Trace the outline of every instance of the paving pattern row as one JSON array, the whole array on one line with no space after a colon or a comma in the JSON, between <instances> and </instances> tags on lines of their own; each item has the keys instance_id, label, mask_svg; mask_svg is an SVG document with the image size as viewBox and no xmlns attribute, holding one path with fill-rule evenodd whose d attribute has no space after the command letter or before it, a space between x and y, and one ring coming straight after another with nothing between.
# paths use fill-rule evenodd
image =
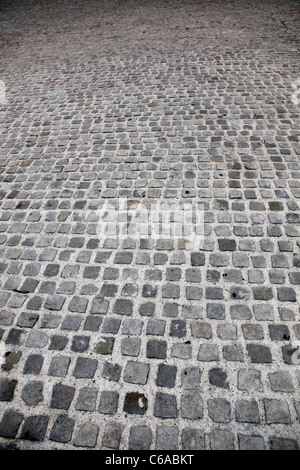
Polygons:
<instances>
[{"instance_id":1,"label":"paving pattern row","mask_svg":"<svg viewBox=\"0 0 300 470\"><path fill-rule=\"evenodd\" d=\"M1 132L0 179L0 368L0 447L6 449L122 449L126 450L269 449L298 449L300 444L299 345L300 224L299 105L299 5L293 1L125 1L44 2L46 1L1 2L0 77L7 93L0 105ZM201 219L196 228L198 246L190 242L189 235L142 232L143 221L139 216L165 206L172 209L169 228L184 205L194 208ZM128 205L115 224L110 213L116 214L123 200Z\"/></svg>"}]
</instances>

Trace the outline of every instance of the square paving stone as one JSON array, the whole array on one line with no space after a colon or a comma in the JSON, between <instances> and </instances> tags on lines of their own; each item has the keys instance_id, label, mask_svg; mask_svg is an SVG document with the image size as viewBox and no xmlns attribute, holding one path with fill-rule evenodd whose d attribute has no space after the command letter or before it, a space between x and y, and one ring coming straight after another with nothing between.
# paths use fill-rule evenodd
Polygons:
<instances>
[{"instance_id":1,"label":"square paving stone","mask_svg":"<svg viewBox=\"0 0 300 470\"><path fill-rule=\"evenodd\" d=\"M37 416L32 416L28 417L25 421L21 432L20 439L30 440L35 441L43 441L45 437L49 420L48 416L39 415Z\"/></svg>"},{"instance_id":2,"label":"square paving stone","mask_svg":"<svg viewBox=\"0 0 300 470\"><path fill-rule=\"evenodd\" d=\"M279 287L277 290L277 297L279 301L286 302L296 302L297 300L297 298L296 293L294 289L289 287Z\"/></svg>"},{"instance_id":3,"label":"square paving stone","mask_svg":"<svg viewBox=\"0 0 300 470\"><path fill-rule=\"evenodd\" d=\"M153 316L155 309L155 304L152 302L144 302L146 303L142 303L139 308L139 313L144 316Z\"/></svg>"},{"instance_id":4,"label":"square paving stone","mask_svg":"<svg viewBox=\"0 0 300 470\"><path fill-rule=\"evenodd\" d=\"M275 392L280 392L293 393L294 391L294 387L292 377L290 373L286 371L276 371L278 372L270 373L268 375L271 390Z\"/></svg>"},{"instance_id":5,"label":"square paving stone","mask_svg":"<svg viewBox=\"0 0 300 470\"><path fill-rule=\"evenodd\" d=\"M12 328L9 332L5 341L5 344L9 344L14 345L16 346L20 344L21 337L23 333L23 331L18 329Z\"/></svg>"},{"instance_id":6,"label":"square paving stone","mask_svg":"<svg viewBox=\"0 0 300 470\"><path fill-rule=\"evenodd\" d=\"M46 346L47 343L49 338L47 334L43 332L36 330L32 330L30 333L26 342L26 347L32 348L36 348L41 349Z\"/></svg>"},{"instance_id":7,"label":"square paving stone","mask_svg":"<svg viewBox=\"0 0 300 470\"><path fill-rule=\"evenodd\" d=\"M98 392L96 388L84 387L80 389L77 400L76 405L76 410L85 411L94 411L96 407L96 403Z\"/></svg>"},{"instance_id":8,"label":"square paving stone","mask_svg":"<svg viewBox=\"0 0 300 470\"><path fill-rule=\"evenodd\" d=\"M256 344L247 344L246 348L249 356L252 363L272 363L272 357L270 348L268 346Z\"/></svg>"},{"instance_id":9,"label":"square paving stone","mask_svg":"<svg viewBox=\"0 0 300 470\"><path fill-rule=\"evenodd\" d=\"M117 252L114 259L114 263L119 264L130 264L132 261L133 257L133 253L129 252Z\"/></svg>"},{"instance_id":10,"label":"square paving stone","mask_svg":"<svg viewBox=\"0 0 300 470\"><path fill-rule=\"evenodd\" d=\"M75 352L84 352L88 350L89 345L90 341L90 337L88 336L80 336L74 335L76 336L73 336L71 347L71 350Z\"/></svg>"},{"instance_id":11,"label":"square paving stone","mask_svg":"<svg viewBox=\"0 0 300 470\"><path fill-rule=\"evenodd\" d=\"M3 415L2 419L0 423L0 437L14 438L16 437L18 430L24 418L24 415L20 413L13 410L6 410Z\"/></svg>"},{"instance_id":12,"label":"square paving stone","mask_svg":"<svg viewBox=\"0 0 300 470\"><path fill-rule=\"evenodd\" d=\"M263 385L261 379L261 373L259 370L251 369L243 369L238 371L238 388L239 390L250 391L252 390L257 391L263 391Z\"/></svg>"},{"instance_id":13,"label":"square paving stone","mask_svg":"<svg viewBox=\"0 0 300 470\"><path fill-rule=\"evenodd\" d=\"M44 397L43 396L43 382L37 381L32 381L27 383L24 387L22 391L21 397L26 404L34 406L38 405L39 403L43 401Z\"/></svg>"},{"instance_id":14,"label":"square paving stone","mask_svg":"<svg viewBox=\"0 0 300 470\"><path fill-rule=\"evenodd\" d=\"M14 394L15 388L17 384L17 380L13 379L9 380L8 378L2 378L0 382L0 401L12 401L14 397Z\"/></svg>"},{"instance_id":15,"label":"square paving stone","mask_svg":"<svg viewBox=\"0 0 300 470\"><path fill-rule=\"evenodd\" d=\"M176 418L178 413L177 408L177 403L176 398L174 395L164 394L166 393L157 392L156 395L155 399L154 412L154 416L161 418Z\"/></svg>"},{"instance_id":16,"label":"square paving stone","mask_svg":"<svg viewBox=\"0 0 300 470\"><path fill-rule=\"evenodd\" d=\"M203 361L207 362L212 361L219 361L219 350L218 345L209 343L207 344L204 343L200 345L198 352L197 358L199 361Z\"/></svg>"},{"instance_id":17,"label":"square paving stone","mask_svg":"<svg viewBox=\"0 0 300 470\"><path fill-rule=\"evenodd\" d=\"M95 347L95 352L98 354L107 355L111 355L113 350L115 338L113 337L102 337Z\"/></svg>"},{"instance_id":18,"label":"square paving stone","mask_svg":"<svg viewBox=\"0 0 300 470\"><path fill-rule=\"evenodd\" d=\"M264 399L264 404L267 424L279 423L286 424L291 424L291 418L289 408L287 402L277 399Z\"/></svg>"},{"instance_id":19,"label":"square paving stone","mask_svg":"<svg viewBox=\"0 0 300 470\"><path fill-rule=\"evenodd\" d=\"M166 323L165 320L160 320L156 318L155 319L150 318L150 320L148 320L146 332L147 335L150 335L163 336L165 332L166 327Z\"/></svg>"},{"instance_id":20,"label":"square paving stone","mask_svg":"<svg viewBox=\"0 0 300 470\"><path fill-rule=\"evenodd\" d=\"M95 425L91 423L83 423L85 424L81 425L77 432L77 433L74 438L73 444L76 446L91 448L93 448L96 446L98 435L99 430L98 426Z\"/></svg>"},{"instance_id":21,"label":"square paving stone","mask_svg":"<svg viewBox=\"0 0 300 470\"><path fill-rule=\"evenodd\" d=\"M210 442L211 450L234 450L234 438L233 434L230 430L222 429L215 429L211 432L210 437Z\"/></svg>"},{"instance_id":22,"label":"square paving stone","mask_svg":"<svg viewBox=\"0 0 300 470\"><path fill-rule=\"evenodd\" d=\"M121 438L123 430L123 425L119 423L112 422L108 422L105 426L102 439L102 445L105 447L112 449L118 449L120 445Z\"/></svg>"},{"instance_id":23,"label":"square paving stone","mask_svg":"<svg viewBox=\"0 0 300 470\"><path fill-rule=\"evenodd\" d=\"M198 392L192 391L194 392L183 392L181 399L181 414L182 418L194 420L202 419L203 415L203 402L202 398Z\"/></svg>"},{"instance_id":24,"label":"square paving stone","mask_svg":"<svg viewBox=\"0 0 300 470\"><path fill-rule=\"evenodd\" d=\"M163 387L173 388L175 386L177 370L177 368L178 367L165 364L159 364L158 369L158 371L156 381L156 385Z\"/></svg>"},{"instance_id":25,"label":"square paving stone","mask_svg":"<svg viewBox=\"0 0 300 470\"><path fill-rule=\"evenodd\" d=\"M144 394L136 392L128 392L125 397L123 409L126 412L130 414L144 415L146 413L148 406L148 400Z\"/></svg>"},{"instance_id":26,"label":"square paving stone","mask_svg":"<svg viewBox=\"0 0 300 470\"><path fill-rule=\"evenodd\" d=\"M185 428L182 432L182 450L204 450L205 446L205 443L204 438L205 440L204 432L200 430L196 429L189 428Z\"/></svg>"},{"instance_id":27,"label":"square paving stone","mask_svg":"<svg viewBox=\"0 0 300 470\"><path fill-rule=\"evenodd\" d=\"M260 418L258 406L257 402L254 400L237 400L236 405L236 419L238 422L255 423L260 423Z\"/></svg>"},{"instance_id":28,"label":"square paving stone","mask_svg":"<svg viewBox=\"0 0 300 470\"><path fill-rule=\"evenodd\" d=\"M180 298L180 286L176 284L169 283L162 286L162 297L165 298L171 298L176 299Z\"/></svg>"},{"instance_id":29,"label":"square paving stone","mask_svg":"<svg viewBox=\"0 0 300 470\"><path fill-rule=\"evenodd\" d=\"M65 297L57 295L52 295L48 296L44 305L45 310L46 309L59 311L60 310L61 310L63 305L65 301Z\"/></svg>"},{"instance_id":30,"label":"square paving stone","mask_svg":"<svg viewBox=\"0 0 300 470\"><path fill-rule=\"evenodd\" d=\"M183 390L194 390L200 388L201 373L200 369L196 367L191 367L184 369L182 372L181 378L181 382Z\"/></svg>"},{"instance_id":31,"label":"square paving stone","mask_svg":"<svg viewBox=\"0 0 300 470\"><path fill-rule=\"evenodd\" d=\"M64 336L58 335L53 335L51 338L50 344L49 346L49 350L58 350L63 351L66 346L68 342L68 338Z\"/></svg>"},{"instance_id":32,"label":"square paving stone","mask_svg":"<svg viewBox=\"0 0 300 470\"><path fill-rule=\"evenodd\" d=\"M116 294L118 290L118 286L114 284L103 284L99 295L100 298L110 297L114 297Z\"/></svg>"},{"instance_id":33,"label":"square paving stone","mask_svg":"<svg viewBox=\"0 0 300 470\"><path fill-rule=\"evenodd\" d=\"M77 378L93 378L97 368L98 362L96 359L94 359L83 357L78 357L76 361L75 367L73 372L73 376Z\"/></svg>"},{"instance_id":34,"label":"square paving stone","mask_svg":"<svg viewBox=\"0 0 300 470\"><path fill-rule=\"evenodd\" d=\"M236 241L233 239L218 239L218 244L220 252L221 251L235 251L236 249Z\"/></svg>"},{"instance_id":35,"label":"square paving stone","mask_svg":"<svg viewBox=\"0 0 300 470\"><path fill-rule=\"evenodd\" d=\"M122 368L119 364L115 363L115 364L107 362L105 362L103 367L103 371L102 376L103 377L109 380L117 382L120 379Z\"/></svg>"},{"instance_id":36,"label":"square paving stone","mask_svg":"<svg viewBox=\"0 0 300 470\"><path fill-rule=\"evenodd\" d=\"M147 342L146 353L146 357L149 358L166 359L167 353L167 342L162 340L157 340L153 339L155 340L150 340Z\"/></svg>"},{"instance_id":37,"label":"square paving stone","mask_svg":"<svg viewBox=\"0 0 300 470\"><path fill-rule=\"evenodd\" d=\"M213 303L208 303L206 307L207 317L208 318L212 319L221 320L225 318L225 307L223 304Z\"/></svg>"},{"instance_id":38,"label":"square paving stone","mask_svg":"<svg viewBox=\"0 0 300 470\"><path fill-rule=\"evenodd\" d=\"M39 282L38 280L31 278L26 278L23 284L18 290L19 292L24 293L30 293L34 292Z\"/></svg>"},{"instance_id":39,"label":"square paving stone","mask_svg":"<svg viewBox=\"0 0 300 470\"><path fill-rule=\"evenodd\" d=\"M146 426L133 426L130 428L129 443L129 450L140 450L138 451L146 450L150 450L150 448L152 441L153 437L152 432L150 428Z\"/></svg>"},{"instance_id":40,"label":"square paving stone","mask_svg":"<svg viewBox=\"0 0 300 470\"><path fill-rule=\"evenodd\" d=\"M100 317L90 315L86 318L83 329L86 331L91 331L95 332L99 330L99 328L102 323L102 318Z\"/></svg>"},{"instance_id":41,"label":"square paving stone","mask_svg":"<svg viewBox=\"0 0 300 470\"><path fill-rule=\"evenodd\" d=\"M173 426L158 426L156 432L156 450L168 450L166 451L174 450L178 450L179 448L179 429Z\"/></svg>"},{"instance_id":42,"label":"square paving stone","mask_svg":"<svg viewBox=\"0 0 300 470\"><path fill-rule=\"evenodd\" d=\"M124 321L122 331L123 334L134 335L140 335L142 330L143 324L144 323L140 320L136 319L130 319L126 318Z\"/></svg>"},{"instance_id":43,"label":"square paving stone","mask_svg":"<svg viewBox=\"0 0 300 470\"><path fill-rule=\"evenodd\" d=\"M75 393L75 388L60 384L56 384L53 388L52 393L50 407L52 408L68 410L68 408L69 408Z\"/></svg>"},{"instance_id":44,"label":"square paving stone","mask_svg":"<svg viewBox=\"0 0 300 470\"><path fill-rule=\"evenodd\" d=\"M78 315L66 315L62 323L61 328L63 330L73 330L75 331L79 329L82 319L82 317Z\"/></svg>"},{"instance_id":45,"label":"square paving stone","mask_svg":"<svg viewBox=\"0 0 300 470\"><path fill-rule=\"evenodd\" d=\"M148 364L139 362L129 361L128 362L125 369L124 377L124 381L130 383L145 385L147 383L150 367Z\"/></svg>"},{"instance_id":46,"label":"square paving stone","mask_svg":"<svg viewBox=\"0 0 300 470\"><path fill-rule=\"evenodd\" d=\"M116 334L119 330L121 324L121 320L119 318L115 318L111 317L113 318L104 318L101 332L104 333Z\"/></svg>"},{"instance_id":47,"label":"square paving stone","mask_svg":"<svg viewBox=\"0 0 300 470\"><path fill-rule=\"evenodd\" d=\"M101 267L97 266L86 266L84 269L83 274L83 278L93 279L97 279L99 275Z\"/></svg>"},{"instance_id":48,"label":"square paving stone","mask_svg":"<svg viewBox=\"0 0 300 470\"><path fill-rule=\"evenodd\" d=\"M274 451L275 450L287 451L288 450L299 450L299 447L297 441L293 439L271 437L270 442L270 450Z\"/></svg>"},{"instance_id":49,"label":"square paving stone","mask_svg":"<svg viewBox=\"0 0 300 470\"><path fill-rule=\"evenodd\" d=\"M226 399L222 398L213 398L215 399L210 399L207 401L208 407L208 413L210 417L214 422L225 423L229 422L230 421L231 409L230 403Z\"/></svg>"},{"instance_id":50,"label":"square paving stone","mask_svg":"<svg viewBox=\"0 0 300 470\"><path fill-rule=\"evenodd\" d=\"M114 307L113 308L113 313L119 314L122 315L131 315L132 313L133 308L133 304L131 300L123 299L118 299L115 303Z\"/></svg>"},{"instance_id":51,"label":"square paving stone","mask_svg":"<svg viewBox=\"0 0 300 470\"><path fill-rule=\"evenodd\" d=\"M209 381L211 385L215 386L220 388L229 389L229 384L227 380L227 373L223 370L220 368L214 368L209 370Z\"/></svg>"},{"instance_id":52,"label":"square paving stone","mask_svg":"<svg viewBox=\"0 0 300 470\"><path fill-rule=\"evenodd\" d=\"M193 252L195 253L191 253L191 265L194 266L204 266L205 264L205 254L203 253L197 252Z\"/></svg>"},{"instance_id":53,"label":"square paving stone","mask_svg":"<svg viewBox=\"0 0 300 470\"><path fill-rule=\"evenodd\" d=\"M179 312L178 304L174 303L172 303L166 302L168 303L164 303L163 310L163 316L170 317L177 317Z\"/></svg>"},{"instance_id":54,"label":"square paving stone","mask_svg":"<svg viewBox=\"0 0 300 470\"><path fill-rule=\"evenodd\" d=\"M85 313L87 308L88 302L88 300L84 298L78 296L74 296L70 302L68 306L69 311L73 312L84 313Z\"/></svg>"},{"instance_id":55,"label":"square paving stone","mask_svg":"<svg viewBox=\"0 0 300 470\"><path fill-rule=\"evenodd\" d=\"M121 351L122 355L135 356L136 358L139 354L141 345L141 339L139 338L131 337L129 338L123 338L121 344Z\"/></svg>"},{"instance_id":56,"label":"square paving stone","mask_svg":"<svg viewBox=\"0 0 300 470\"><path fill-rule=\"evenodd\" d=\"M39 318L39 315L35 313L27 312L22 312L19 317L17 322L17 326L22 327L28 328L32 328L35 324Z\"/></svg>"},{"instance_id":57,"label":"square paving stone","mask_svg":"<svg viewBox=\"0 0 300 470\"><path fill-rule=\"evenodd\" d=\"M268 326L269 330L269 335L271 340L274 341L289 341L290 339L290 335L289 328L285 325L270 325Z\"/></svg>"},{"instance_id":58,"label":"square paving stone","mask_svg":"<svg viewBox=\"0 0 300 470\"><path fill-rule=\"evenodd\" d=\"M48 375L58 377L65 377L67 374L68 368L71 360L70 357L64 356L55 356L57 357L52 357L48 372Z\"/></svg>"},{"instance_id":59,"label":"square paving stone","mask_svg":"<svg viewBox=\"0 0 300 470\"><path fill-rule=\"evenodd\" d=\"M258 435L247 435L239 434L238 437L239 445L239 449L242 450L266 450L266 447L265 442L263 437Z\"/></svg>"},{"instance_id":60,"label":"square paving stone","mask_svg":"<svg viewBox=\"0 0 300 470\"><path fill-rule=\"evenodd\" d=\"M31 354L33 355L29 355L25 363L23 371L23 374L27 374L38 375L41 371L44 360L44 357L40 355L36 354Z\"/></svg>"},{"instance_id":61,"label":"square paving stone","mask_svg":"<svg viewBox=\"0 0 300 470\"><path fill-rule=\"evenodd\" d=\"M187 333L186 326L186 321L182 320L172 320L170 326L170 336L175 337L181 338L186 336L186 331Z\"/></svg>"},{"instance_id":62,"label":"square paving stone","mask_svg":"<svg viewBox=\"0 0 300 470\"><path fill-rule=\"evenodd\" d=\"M98 411L103 414L107 414L112 415L116 413L117 411L119 396L118 392L112 391L103 391L100 396L100 400L99 404Z\"/></svg>"},{"instance_id":63,"label":"square paving stone","mask_svg":"<svg viewBox=\"0 0 300 470\"><path fill-rule=\"evenodd\" d=\"M155 286L148 284L144 284L146 285L143 285L142 293L142 297L148 298L152 298L156 297L157 293L157 286Z\"/></svg>"}]
</instances>

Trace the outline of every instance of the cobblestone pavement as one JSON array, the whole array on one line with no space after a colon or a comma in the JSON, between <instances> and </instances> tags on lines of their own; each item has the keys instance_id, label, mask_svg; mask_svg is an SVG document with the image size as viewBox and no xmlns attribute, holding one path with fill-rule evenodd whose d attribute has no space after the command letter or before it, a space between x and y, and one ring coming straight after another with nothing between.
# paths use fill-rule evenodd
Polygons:
<instances>
[{"instance_id":1,"label":"cobblestone pavement","mask_svg":"<svg viewBox=\"0 0 300 470\"><path fill-rule=\"evenodd\" d=\"M299 294L300 241L299 88L299 5L297 1L146 0L4 1L0 5L1 90L0 225L1 274L0 311L0 444L2 448L39 449L297 449L300 444L300 360L296 353L300 345ZM171 202L201 205L205 232L199 248L177 237L150 237L140 232L138 223L126 237L104 231L103 209L120 199L125 198L131 208Z\"/></svg>"}]
</instances>

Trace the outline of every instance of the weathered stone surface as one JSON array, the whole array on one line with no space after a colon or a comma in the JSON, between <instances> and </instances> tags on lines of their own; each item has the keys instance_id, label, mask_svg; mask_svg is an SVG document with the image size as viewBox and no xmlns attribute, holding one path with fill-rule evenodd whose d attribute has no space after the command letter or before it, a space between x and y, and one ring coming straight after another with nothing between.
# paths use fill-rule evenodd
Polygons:
<instances>
[{"instance_id":1,"label":"weathered stone surface","mask_svg":"<svg viewBox=\"0 0 300 470\"><path fill-rule=\"evenodd\" d=\"M297 0L248 0L197 2L154 2L59 1L52 10L47 3L27 0L26 7L19 1L1 3L0 160L0 448L180 451L192 452L199 449L287 450L300 448L297 432L300 408L297 392L300 383L299 360L300 211L299 116L299 6Z\"/></svg>"}]
</instances>

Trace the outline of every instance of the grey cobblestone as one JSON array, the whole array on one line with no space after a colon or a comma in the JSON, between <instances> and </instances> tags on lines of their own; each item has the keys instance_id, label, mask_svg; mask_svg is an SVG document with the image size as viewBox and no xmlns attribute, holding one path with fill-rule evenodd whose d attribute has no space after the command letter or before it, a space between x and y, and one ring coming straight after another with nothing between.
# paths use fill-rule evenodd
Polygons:
<instances>
[{"instance_id":1,"label":"grey cobblestone","mask_svg":"<svg viewBox=\"0 0 300 470\"><path fill-rule=\"evenodd\" d=\"M5 84L5 102L0 91L0 259L0 448L41 449L178 450L191 451L203 449L280 450L299 449L299 368L296 362L300 336L299 313L300 222L299 107L299 6L296 0L248 0L201 2L128 0L57 2L54 8L39 0L2 2L0 87ZM192 244L185 218L184 231L173 225L173 234L164 231L181 215L178 204L193 204L192 224L200 237ZM160 224L142 225L143 208L157 216L161 204L177 204ZM113 223L112 207L117 208L121 198L129 204L127 213L118 211L117 228Z\"/></svg>"}]
</instances>

